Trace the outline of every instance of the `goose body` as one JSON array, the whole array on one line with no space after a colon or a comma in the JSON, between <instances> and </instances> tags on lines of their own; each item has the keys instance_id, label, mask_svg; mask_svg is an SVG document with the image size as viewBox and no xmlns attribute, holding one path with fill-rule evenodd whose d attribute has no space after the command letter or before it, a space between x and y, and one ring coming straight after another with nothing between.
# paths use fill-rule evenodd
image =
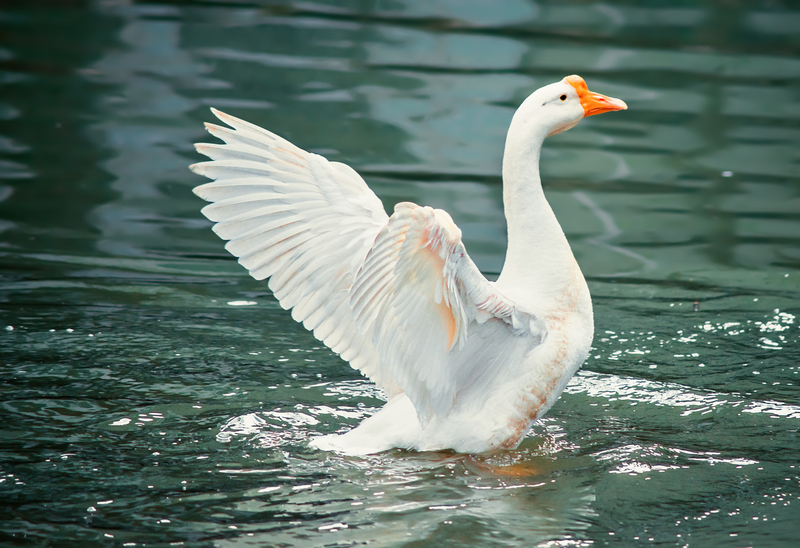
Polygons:
<instances>
[{"instance_id":1,"label":"goose body","mask_svg":"<svg viewBox=\"0 0 800 548\"><path fill-rule=\"evenodd\" d=\"M393 215L387 216L379 199L352 168L305 151L259 127L212 109L230 128L206 124L207 130L225 144L197 144L197 150L212 160L191 166L194 171L215 181L196 187L193 192L210 203L201 212L215 223L213 230L229 243L225 246L256 279L266 279L278 302L321 341L382 388L389 399L385 406L348 433L318 437L310 442L318 448L350 454L369 454L397 447L424 451L446 449L472 453L517 446L532 423L551 407L588 354L593 336L592 304L588 288L564 234L543 193L539 172L539 155L544 138L575 126L585 116L627 108L623 101L590 92L582 78L571 76L533 92L516 111L507 136L503 162L503 198L508 227L508 251L499 280L488 282L467 254L459 230L446 212L409 203L396 204Z\"/></svg>"}]
</instances>

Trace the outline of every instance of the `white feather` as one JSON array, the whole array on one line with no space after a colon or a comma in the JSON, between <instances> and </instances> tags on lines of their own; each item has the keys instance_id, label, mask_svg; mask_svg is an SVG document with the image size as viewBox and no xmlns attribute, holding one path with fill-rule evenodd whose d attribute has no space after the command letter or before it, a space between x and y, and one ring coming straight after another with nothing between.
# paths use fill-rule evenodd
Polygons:
<instances>
[{"instance_id":1,"label":"white feather","mask_svg":"<svg viewBox=\"0 0 800 548\"><path fill-rule=\"evenodd\" d=\"M292 314L296 320L307 323L317 337L340 354L347 354L351 362L391 395L398 391L393 379L383 371L373 348L353 336L356 332L346 297L355 275L377 234L388 219L379 200L354 171L304 151L281 138L256 126L214 110L215 114L234 130L208 124L209 132L225 141L225 145L198 145L198 151L213 159L193 166L193 171L216 180L196 188L195 193L202 198L214 202L203 209L203 214L216 223L215 231L228 242L226 249L236 256L257 280L271 276L270 285L284 308L296 307ZM323 257L332 268L314 268L316 257Z\"/></svg>"},{"instance_id":2,"label":"white feather","mask_svg":"<svg viewBox=\"0 0 800 548\"><path fill-rule=\"evenodd\" d=\"M545 137L572 127L584 116L587 90L581 78L570 77L534 92L519 109L509 131L504 159L504 198L509 231L509 249L504 269L496 283L487 281L467 254L459 230L445 211L400 202L388 218L379 200L352 168L304 151L267 130L212 109L214 114L233 129L207 124L208 131L226 144L198 144L197 150L212 160L191 166L194 171L215 180L194 189L196 194L212 203L201 210L215 224L214 230L256 279L270 278L269 285L282 306L331 349L383 388L391 398L385 407L348 434L318 438L312 444L349 453L369 453L396 447L477 451L517 445L532 422L551 406L588 352L593 330L591 303L587 287L559 225L542 192L538 171L538 154ZM606 98L605 110L625 109L622 101Z\"/></svg>"}]
</instances>

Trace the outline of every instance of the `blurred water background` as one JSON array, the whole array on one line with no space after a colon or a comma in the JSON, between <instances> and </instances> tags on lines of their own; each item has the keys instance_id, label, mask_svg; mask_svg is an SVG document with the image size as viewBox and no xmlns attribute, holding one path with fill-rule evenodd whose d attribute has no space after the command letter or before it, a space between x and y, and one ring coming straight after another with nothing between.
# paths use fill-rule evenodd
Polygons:
<instances>
[{"instance_id":1,"label":"blurred water background","mask_svg":"<svg viewBox=\"0 0 800 548\"><path fill-rule=\"evenodd\" d=\"M6 546L421 546L795 546L800 534L800 72L800 6L781 0L715 2L402 0L171 0L6 0L0 8L0 543ZM462 229L468 250L487 276L497 276L505 253L500 164L505 131L516 106L534 89L575 72L594 90L626 100L630 110L594 118L546 142L542 166L545 188L593 292L596 321L595 350L560 400L517 450L490 455L424 454L396 451L366 458L343 458L308 448L309 437L350 427L382 404L380 393L282 312L265 285L249 278L211 231L190 188L204 182L186 168L199 159L191 143L210 139L201 128L211 105L271 129L299 145L358 168L389 210L400 199L445 208Z\"/></svg>"}]
</instances>

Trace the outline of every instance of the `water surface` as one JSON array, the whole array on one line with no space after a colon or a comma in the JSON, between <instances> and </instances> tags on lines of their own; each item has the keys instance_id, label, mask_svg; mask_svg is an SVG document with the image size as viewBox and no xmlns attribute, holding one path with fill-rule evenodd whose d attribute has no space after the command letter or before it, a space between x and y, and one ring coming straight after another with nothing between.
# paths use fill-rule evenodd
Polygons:
<instances>
[{"instance_id":1,"label":"water surface","mask_svg":"<svg viewBox=\"0 0 800 548\"><path fill-rule=\"evenodd\" d=\"M792 2L699 2L650 7L638 2L454 2L43 1L11 3L0 12L0 414L0 543L60 547L80 540L94 545L287 546L587 546L592 545L793 546L800 533L800 391L800 12ZM188 172L211 105L276 131L299 145L356 167L388 208L401 199L447 209L461 228L470 254L490 278L502 267L505 245L499 172L504 136L514 109L531 91L574 72L585 77L592 89L626 100L630 110L593 118L547 142L541 163L545 188L589 283L595 305L596 331L592 355L559 401L516 450L483 456L395 451L366 458L346 458L309 449L309 437L350 428L382 405L382 395L281 311L265 284L253 281L223 249L190 189L204 181Z\"/></svg>"}]
</instances>

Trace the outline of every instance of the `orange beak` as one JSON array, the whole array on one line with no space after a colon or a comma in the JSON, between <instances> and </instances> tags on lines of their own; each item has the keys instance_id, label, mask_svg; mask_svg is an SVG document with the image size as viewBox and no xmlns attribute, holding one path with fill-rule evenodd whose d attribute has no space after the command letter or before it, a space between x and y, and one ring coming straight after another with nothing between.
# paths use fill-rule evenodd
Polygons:
<instances>
[{"instance_id":1,"label":"orange beak","mask_svg":"<svg viewBox=\"0 0 800 548\"><path fill-rule=\"evenodd\" d=\"M625 101L589 91L586 83L580 76L574 75L564 77L563 81L573 86L577 93L584 111L584 116L586 117L611 111L626 110L627 106Z\"/></svg>"}]
</instances>

